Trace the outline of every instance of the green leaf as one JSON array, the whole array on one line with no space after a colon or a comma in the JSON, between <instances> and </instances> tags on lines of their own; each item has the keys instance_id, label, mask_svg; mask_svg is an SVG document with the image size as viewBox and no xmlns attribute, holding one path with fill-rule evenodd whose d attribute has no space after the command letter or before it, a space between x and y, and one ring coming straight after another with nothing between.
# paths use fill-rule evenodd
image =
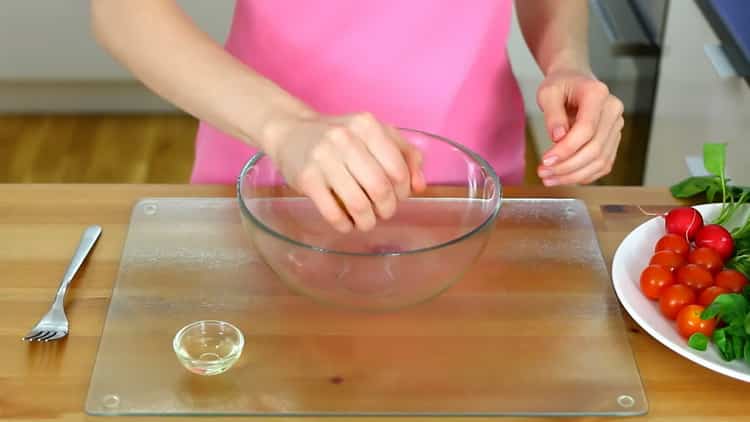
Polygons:
<instances>
[{"instance_id":1,"label":"green leaf","mask_svg":"<svg viewBox=\"0 0 750 422\"><path fill-rule=\"evenodd\" d=\"M709 340L707 336L702 333L695 333L691 335L688 341L688 345L692 348L701 351L705 351L707 348Z\"/></svg>"},{"instance_id":2,"label":"green leaf","mask_svg":"<svg viewBox=\"0 0 750 422\"><path fill-rule=\"evenodd\" d=\"M749 236L737 239L733 239L735 240L736 255L741 255L745 252L750 252L750 234Z\"/></svg>"},{"instance_id":3,"label":"green leaf","mask_svg":"<svg viewBox=\"0 0 750 422\"><path fill-rule=\"evenodd\" d=\"M733 353L733 349L726 334L724 329L719 329L714 331L713 337L713 341L717 348L722 359L728 361L732 360L731 354Z\"/></svg>"},{"instance_id":4,"label":"green leaf","mask_svg":"<svg viewBox=\"0 0 750 422\"><path fill-rule=\"evenodd\" d=\"M706 143L703 147L703 157L705 169L709 172L717 176L723 176L725 168L726 143Z\"/></svg>"},{"instance_id":5,"label":"green leaf","mask_svg":"<svg viewBox=\"0 0 750 422\"><path fill-rule=\"evenodd\" d=\"M670 187L670 191L675 198L689 198L695 196L704 192L712 186L716 186L717 191L721 189L720 179L715 176L693 176L695 177L690 177Z\"/></svg>"},{"instance_id":6,"label":"green leaf","mask_svg":"<svg viewBox=\"0 0 750 422\"><path fill-rule=\"evenodd\" d=\"M750 341L746 341L748 342L745 342L743 354L744 358L746 363L750 364Z\"/></svg>"},{"instance_id":7,"label":"green leaf","mask_svg":"<svg viewBox=\"0 0 750 422\"><path fill-rule=\"evenodd\" d=\"M742 294L746 299L746 300L750 301L750 285L746 285L743 287ZM748 331L748 334L750 334L750 331Z\"/></svg>"},{"instance_id":8,"label":"green leaf","mask_svg":"<svg viewBox=\"0 0 750 422\"><path fill-rule=\"evenodd\" d=\"M750 187L734 186L731 188L735 193L733 194L737 197L741 196L741 194L746 192L750 193Z\"/></svg>"},{"instance_id":9,"label":"green leaf","mask_svg":"<svg viewBox=\"0 0 750 422\"><path fill-rule=\"evenodd\" d=\"M721 303L717 303L718 295L717 298L707 307L703 310L700 316L702 320L707 320L713 318L718 317L723 306Z\"/></svg>"},{"instance_id":10,"label":"green leaf","mask_svg":"<svg viewBox=\"0 0 750 422\"><path fill-rule=\"evenodd\" d=\"M719 185L715 184L710 184L712 185L709 185L706 191L706 198L708 202L714 202L716 197L716 194L720 192L721 188Z\"/></svg>"},{"instance_id":11,"label":"green leaf","mask_svg":"<svg viewBox=\"0 0 750 422\"><path fill-rule=\"evenodd\" d=\"M726 344L724 352L723 350L725 360L731 361L735 359L734 352L734 344L733 337L732 337L727 334L726 337Z\"/></svg>"},{"instance_id":12,"label":"green leaf","mask_svg":"<svg viewBox=\"0 0 750 422\"><path fill-rule=\"evenodd\" d=\"M743 324L748 310L748 301L743 295L734 293L728 293L717 296L713 301L701 314L701 318L705 320L716 317L729 324L737 320L741 320Z\"/></svg>"},{"instance_id":13,"label":"green leaf","mask_svg":"<svg viewBox=\"0 0 750 422\"><path fill-rule=\"evenodd\" d=\"M747 317L741 319L737 319L731 322L726 328L726 333L733 337L746 337L746 323Z\"/></svg>"},{"instance_id":14,"label":"green leaf","mask_svg":"<svg viewBox=\"0 0 750 422\"><path fill-rule=\"evenodd\" d=\"M727 196L727 200L723 204L719 216L713 220L713 224L719 224L723 225L729 221L737 211L741 208L743 204L750 200L750 192L743 192L737 199L732 196ZM745 228L736 228L732 234L735 237L742 237L742 235L737 233L738 230L741 231Z\"/></svg>"},{"instance_id":15,"label":"green leaf","mask_svg":"<svg viewBox=\"0 0 750 422\"><path fill-rule=\"evenodd\" d=\"M733 348L733 357L736 359L743 359L744 347L745 347L746 339L743 337L731 337L731 340Z\"/></svg>"},{"instance_id":16,"label":"green leaf","mask_svg":"<svg viewBox=\"0 0 750 422\"><path fill-rule=\"evenodd\" d=\"M725 267L730 269L734 269L742 273L746 278L750 279L750 255L744 254L742 255L738 255L728 261L725 265ZM750 300L750 297L747 299Z\"/></svg>"},{"instance_id":17,"label":"green leaf","mask_svg":"<svg viewBox=\"0 0 750 422\"><path fill-rule=\"evenodd\" d=\"M736 228L731 231L732 236L735 241L735 248L738 250L747 249L747 243L741 241L750 241L750 218L741 226ZM747 202L750 197L750 193L743 193L742 197L738 201L738 205L736 206L739 210L740 206L739 203L741 203L743 198Z\"/></svg>"},{"instance_id":18,"label":"green leaf","mask_svg":"<svg viewBox=\"0 0 750 422\"><path fill-rule=\"evenodd\" d=\"M750 335L750 313L746 315L744 323L745 333L748 335ZM745 286L745 290L746 289L750 286Z\"/></svg>"},{"instance_id":19,"label":"green leaf","mask_svg":"<svg viewBox=\"0 0 750 422\"><path fill-rule=\"evenodd\" d=\"M741 197L743 193L748 192L750 192L750 187L728 186L727 187L727 193L728 197L734 200L735 200ZM727 182L728 184L728 179Z\"/></svg>"}]
</instances>

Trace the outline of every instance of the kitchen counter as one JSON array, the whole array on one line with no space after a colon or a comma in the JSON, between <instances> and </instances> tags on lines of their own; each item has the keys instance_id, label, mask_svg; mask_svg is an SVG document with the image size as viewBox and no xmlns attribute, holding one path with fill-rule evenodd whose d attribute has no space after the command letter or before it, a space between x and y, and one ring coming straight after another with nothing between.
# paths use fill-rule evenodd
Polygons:
<instances>
[{"instance_id":1,"label":"kitchen counter","mask_svg":"<svg viewBox=\"0 0 750 422\"><path fill-rule=\"evenodd\" d=\"M138 198L149 196L171 196L230 197L235 194L232 186L140 185L0 185L0 309L4 310L0 324L0 416L3 420L46 419L73 421L97 419L84 414L83 407L112 288L117 273L132 206ZM676 355L646 334L625 315L630 339L651 406L648 415L634 420L667 421L743 420L746 416L750 385L712 372ZM542 187L506 188L506 197L577 197L586 202L594 222L605 259L610 262L615 249L628 231L620 224L608 224L599 206L607 204L663 205L677 203L666 189L631 187L597 187L546 189ZM19 340L47 309L83 228L90 224L100 224L103 228L102 237L69 291L67 308L72 334L65 340L50 344L28 344ZM158 419L128 417L119 419L140 421ZM568 420L607 420L590 418L572 418Z\"/></svg>"}]
</instances>

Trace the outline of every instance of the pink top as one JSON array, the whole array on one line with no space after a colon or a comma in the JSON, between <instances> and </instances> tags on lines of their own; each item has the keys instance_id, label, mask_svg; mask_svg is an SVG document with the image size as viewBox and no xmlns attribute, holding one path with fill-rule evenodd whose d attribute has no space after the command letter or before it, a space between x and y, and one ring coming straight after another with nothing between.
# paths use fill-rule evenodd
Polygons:
<instances>
[{"instance_id":1,"label":"pink top","mask_svg":"<svg viewBox=\"0 0 750 422\"><path fill-rule=\"evenodd\" d=\"M372 1L330 0L322 2L287 0L237 0L233 23L225 48L245 63L318 111L333 114L369 111L383 121L395 126L413 128L440 135L460 143L480 154L494 167L505 185L521 183L523 179L525 118L521 94L512 72L506 52L506 44L512 16L512 0L435 1L431 0L384 0ZM195 183L234 183L243 165L256 150L201 121L197 136L195 161L191 181Z\"/></svg>"}]
</instances>

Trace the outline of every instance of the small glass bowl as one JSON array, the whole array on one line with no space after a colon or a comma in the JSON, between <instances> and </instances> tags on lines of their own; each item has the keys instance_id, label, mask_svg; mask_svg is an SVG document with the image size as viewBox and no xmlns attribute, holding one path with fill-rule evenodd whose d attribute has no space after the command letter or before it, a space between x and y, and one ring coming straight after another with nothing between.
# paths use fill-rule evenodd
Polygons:
<instances>
[{"instance_id":1,"label":"small glass bowl","mask_svg":"<svg viewBox=\"0 0 750 422\"><path fill-rule=\"evenodd\" d=\"M221 374L233 366L241 355L244 345L244 336L238 328L228 322L215 320L204 320L191 323L178 331L173 340L173 349L179 361L188 371L200 375L209 376Z\"/></svg>"}]
</instances>

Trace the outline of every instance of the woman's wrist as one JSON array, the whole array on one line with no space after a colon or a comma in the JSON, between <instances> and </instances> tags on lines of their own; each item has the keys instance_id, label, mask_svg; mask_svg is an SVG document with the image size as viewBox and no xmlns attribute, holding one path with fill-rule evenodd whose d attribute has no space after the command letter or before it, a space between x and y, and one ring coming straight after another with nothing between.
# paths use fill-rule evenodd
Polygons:
<instances>
[{"instance_id":1,"label":"woman's wrist","mask_svg":"<svg viewBox=\"0 0 750 422\"><path fill-rule=\"evenodd\" d=\"M290 127L295 121L311 119L318 115L314 110L303 103L290 97L287 101L280 101L284 104L271 104L259 120L259 125L256 131L252 131L257 135L253 137L260 149L272 158L276 158L278 153L279 147L283 142Z\"/></svg>"},{"instance_id":2,"label":"woman's wrist","mask_svg":"<svg viewBox=\"0 0 750 422\"><path fill-rule=\"evenodd\" d=\"M542 69L545 76L555 73L564 72L572 72L583 73L594 77L589 61L584 53L568 50L564 50L557 53L547 64L544 69Z\"/></svg>"}]
</instances>

